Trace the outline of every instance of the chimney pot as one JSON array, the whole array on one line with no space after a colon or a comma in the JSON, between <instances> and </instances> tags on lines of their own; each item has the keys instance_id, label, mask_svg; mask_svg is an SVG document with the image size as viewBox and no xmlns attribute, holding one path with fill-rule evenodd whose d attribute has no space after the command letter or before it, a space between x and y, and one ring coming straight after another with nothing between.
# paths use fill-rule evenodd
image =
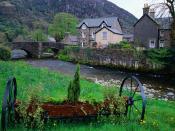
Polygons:
<instances>
[{"instance_id":1,"label":"chimney pot","mask_svg":"<svg viewBox=\"0 0 175 131\"><path fill-rule=\"evenodd\" d=\"M155 13L154 9L150 9L149 16L153 18L155 18Z\"/></svg>"},{"instance_id":2,"label":"chimney pot","mask_svg":"<svg viewBox=\"0 0 175 131\"><path fill-rule=\"evenodd\" d=\"M145 3L144 5L144 9L145 8L149 7L148 3Z\"/></svg>"},{"instance_id":3,"label":"chimney pot","mask_svg":"<svg viewBox=\"0 0 175 131\"><path fill-rule=\"evenodd\" d=\"M149 14L149 10L150 8L147 2L146 4L144 4L143 12L143 16L145 14Z\"/></svg>"}]
</instances>

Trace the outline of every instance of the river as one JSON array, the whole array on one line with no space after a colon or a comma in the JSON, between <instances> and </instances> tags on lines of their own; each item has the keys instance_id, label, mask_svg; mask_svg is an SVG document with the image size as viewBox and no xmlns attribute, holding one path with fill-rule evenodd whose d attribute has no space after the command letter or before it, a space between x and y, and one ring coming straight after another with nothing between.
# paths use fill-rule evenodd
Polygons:
<instances>
[{"instance_id":1,"label":"river","mask_svg":"<svg viewBox=\"0 0 175 131\"><path fill-rule=\"evenodd\" d=\"M145 88L145 92L148 97L153 98L168 100L168 99L173 100L175 100L175 78L166 77L164 76L148 75L132 74L139 78L140 82L141 81ZM106 83L112 80L113 81L119 81L121 82L129 73L117 70L114 70L106 68L94 67L85 65L81 65L81 76L87 79L89 79L97 83L103 84L101 83ZM74 74L76 68L76 64L71 63L69 62L65 62L57 60L53 60L47 59L49 60L27 60L28 63L36 67L46 67L50 70L61 72L65 74L72 75Z\"/></svg>"}]
</instances>

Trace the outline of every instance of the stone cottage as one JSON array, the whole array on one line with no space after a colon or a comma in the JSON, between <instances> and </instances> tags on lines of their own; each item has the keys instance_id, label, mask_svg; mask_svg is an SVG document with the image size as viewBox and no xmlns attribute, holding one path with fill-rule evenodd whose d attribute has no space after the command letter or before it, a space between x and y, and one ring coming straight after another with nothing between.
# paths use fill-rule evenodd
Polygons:
<instances>
[{"instance_id":1,"label":"stone cottage","mask_svg":"<svg viewBox=\"0 0 175 131\"><path fill-rule=\"evenodd\" d=\"M155 11L148 6L148 4L145 4L143 10L143 15L134 25L134 41L135 45L140 46L146 48L157 48L170 47L170 35L171 23L172 19L170 17L162 18L156 18L155 15Z\"/></svg>"},{"instance_id":2,"label":"stone cottage","mask_svg":"<svg viewBox=\"0 0 175 131\"><path fill-rule=\"evenodd\" d=\"M92 46L98 47L102 47L106 46L110 44L116 43L122 41L123 37L123 33L121 27L121 26L117 17L109 17L107 18L103 18L87 19L83 20L78 26L78 29L80 34L79 43L80 43L82 47L94 47Z\"/></svg>"}]
</instances>

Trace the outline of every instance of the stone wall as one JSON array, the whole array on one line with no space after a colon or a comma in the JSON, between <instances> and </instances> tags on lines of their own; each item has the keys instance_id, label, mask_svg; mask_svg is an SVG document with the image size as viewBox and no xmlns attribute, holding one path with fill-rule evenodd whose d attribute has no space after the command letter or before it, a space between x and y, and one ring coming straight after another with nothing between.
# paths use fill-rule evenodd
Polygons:
<instances>
[{"instance_id":1,"label":"stone wall","mask_svg":"<svg viewBox=\"0 0 175 131\"><path fill-rule=\"evenodd\" d=\"M46 49L52 49L52 50L56 55L60 49L64 49L64 45L65 47L66 45L62 43L48 42L13 42L11 45L12 50L18 49L23 50L27 52L28 56L35 58L41 58L41 57L43 53Z\"/></svg>"},{"instance_id":2,"label":"stone wall","mask_svg":"<svg viewBox=\"0 0 175 131\"><path fill-rule=\"evenodd\" d=\"M149 62L142 53L144 52L140 52L140 55L136 54L135 51L131 50L113 49L91 49L85 48L87 49L79 49L70 51L69 56L76 61L78 61L81 63L95 65L102 66L106 66L114 68L122 68L132 70L140 70L146 72L147 72L155 70L158 70L162 67L159 65L157 65Z\"/></svg>"}]
</instances>

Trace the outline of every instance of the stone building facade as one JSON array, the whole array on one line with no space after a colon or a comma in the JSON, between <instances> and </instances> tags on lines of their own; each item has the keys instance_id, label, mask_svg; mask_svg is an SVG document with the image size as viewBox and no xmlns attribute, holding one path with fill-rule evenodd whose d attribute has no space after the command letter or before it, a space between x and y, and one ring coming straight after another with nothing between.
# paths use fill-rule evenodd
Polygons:
<instances>
[{"instance_id":1,"label":"stone building facade","mask_svg":"<svg viewBox=\"0 0 175 131\"><path fill-rule=\"evenodd\" d=\"M97 45L98 43L96 41L96 32L97 32L101 29L105 27L110 29L115 30L119 33L118 34L122 35L123 34L122 31L119 21L117 17L110 17L106 18L102 18L88 19L83 20L78 26L77 28L78 28L80 36L79 38L79 42L82 47L92 47ZM116 41L117 43L117 40Z\"/></svg>"},{"instance_id":2,"label":"stone building facade","mask_svg":"<svg viewBox=\"0 0 175 131\"><path fill-rule=\"evenodd\" d=\"M172 19L170 17L162 18L157 18L155 17L155 13L153 9L149 9L151 8L147 5L146 4L143 10L143 16L135 23L134 28L134 42L141 44L138 46L141 46L147 48L157 48L170 47L170 35L171 23Z\"/></svg>"}]
</instances>

